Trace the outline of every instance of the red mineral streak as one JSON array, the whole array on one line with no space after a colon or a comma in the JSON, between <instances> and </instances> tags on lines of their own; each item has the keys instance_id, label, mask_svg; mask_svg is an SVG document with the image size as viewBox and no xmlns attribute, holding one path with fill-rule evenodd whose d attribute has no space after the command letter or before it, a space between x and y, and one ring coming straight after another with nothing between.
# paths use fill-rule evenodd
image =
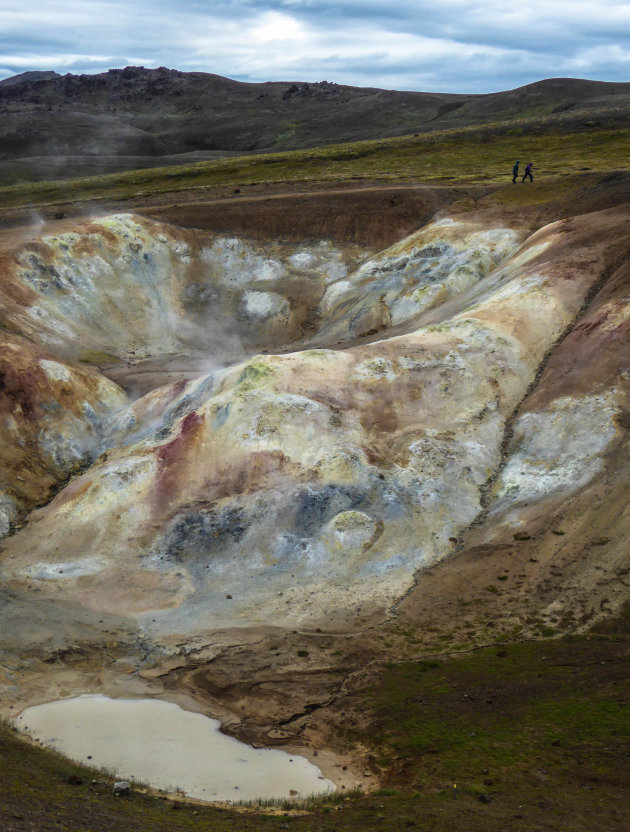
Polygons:
<instances>
[{"instance_id":1,"label":"red mineral streak","mask_svg":"<svg viewBox=\"0 0 630 832\"><path fill-rule=\"evenodd\" d=\"M158 448L157 452L158 468L156 490L156 508L159 512L168 505L172 499L176 498L181 490L180 476L185 473L190 461L194 456L194 448L201 441L205 416L193 411L182 420L179 433L173 440Z\"/></svg>"},{"instance_id":2,"label":"red mineral streak","mask_svg":"<svg viewBox=\"0 0 630 832\"><path fill-rule=\"evenodd\" d=\"M44 385L45 375L36 365L24 366L13 364L6 360L0 362L0 411L9 414L18 413L21 419L33 419L38 408L42 397L42 389Z\"/></svg>"}]
</instances>

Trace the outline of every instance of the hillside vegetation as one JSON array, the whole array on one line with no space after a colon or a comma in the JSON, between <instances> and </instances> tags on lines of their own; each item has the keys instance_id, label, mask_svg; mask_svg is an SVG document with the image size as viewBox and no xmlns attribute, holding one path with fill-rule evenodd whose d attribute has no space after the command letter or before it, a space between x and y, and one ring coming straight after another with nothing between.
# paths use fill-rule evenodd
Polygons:
<instances>
[{"instance_id":1,"label":"hillside vegetation","mask_svg":"<svg viewBox=\"0 0 630 832\"><path fill-rule=\"evenodd\" d=\"M0 82L0 183L67 178L254 153L310 148L325 145L498 124L518 124L524 119L544 119L562 130L573 132L594 121L604 124L625 124L630 93L630 84L561 79L541 81L515 90L479 95L409 92L345 86L324 81L304 82L243 83L205 73L184 73L163 68L150 70L138 66L95 75L61 76L54 73L26 73Z\"/></svg>"},{"instance_id":2,"label":"hillside vegetation","mask_svg":"<svg viewBox=\"0 0 630 832\"><path fill-rule=\"evenodd\" d=\"M577 130L544 129L544 125L537 121L510 128L500 125L452 130L426 135L346 143L305 150L266 154L140 170L55 182L24 183L0 188L0 209L21 207L58 206L60 210L79 201L111 204L164 194L197 191L200 199L228 195L250 186L302 186L307 189L322 184L343 183L357 185L363 182L482 185L496 185L511 182L511 168L515 157L525 160L533 160L537 186L535 190L518 189L504 199L517 203L546 201L548 182L589 172L597 173L626 169L630 125L610 127L594 122Z\"/></svg>"}]
</instances>

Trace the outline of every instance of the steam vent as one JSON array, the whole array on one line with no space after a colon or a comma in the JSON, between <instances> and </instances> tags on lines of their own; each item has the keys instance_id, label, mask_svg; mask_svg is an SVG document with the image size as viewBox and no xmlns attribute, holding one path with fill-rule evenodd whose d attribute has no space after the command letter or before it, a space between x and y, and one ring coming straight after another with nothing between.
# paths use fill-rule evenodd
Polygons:
<instances>
[{"instance_id":1,"label":"steam vent","mask_svg":"<svg viewBox=\"0 0 630 832\"><path fill-rule=\"evenodd\" d=\"M535 223L530 214L443 201L410 233L348 234L331 225L311 235L237 232L188 227L131 212L62 219L0 233L0 536L0 702L3 713L75 695L182 697L219 717L230 734L269 745L326 743L326 729L308 716L335 699L351 671L379 653L382 627L413 628L420 643L449 626L483 642L490 618L497 632L536 635L545 625L583 633L626 601L627 466L628 384L628 207Z\"/></svg>"}]
</instances>

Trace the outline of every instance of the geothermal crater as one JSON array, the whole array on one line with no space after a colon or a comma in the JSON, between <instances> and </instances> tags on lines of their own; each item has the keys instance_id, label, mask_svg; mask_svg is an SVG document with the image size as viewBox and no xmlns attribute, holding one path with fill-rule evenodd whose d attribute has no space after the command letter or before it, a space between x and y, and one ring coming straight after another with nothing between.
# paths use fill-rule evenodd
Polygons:
<instances>
[{"instance_id":1,"label":"geothermal crater","mask_svg":"<svg viewBox=\"0 0 630 832\"><path fill-rule=\"evenodd\" d=\"M624 209L551 223L532 233L521 223L478 212L437 215L420 229L382 252L333 240L271 241L182 228L126 213L4 233L0 258L0 413L3 441L0 447L1 623L0 701L6 709L82 692L162 695L165 677L194 655L203 663L279 632L351 634L376 625L422 597L426 570L461 551L471 534L477 547L522 534L535 514L566 502L601 477L622 444L628 378L614 361L589 370L593 350L627 332L626 255L621 231L628 218ZM318 689L319 662L309 658L309 702L328 699L330 679ZM278 716L266 715L265 736L282 742L290 736ZM544 385L552 357L565 349L561 384ZM572 576L576 586L592 588L597 579ZM545 614L553 615L565 601L555 596ZM225 718L237 712L215 704L215 713Z\"/></svg>"},{"instance_id":2,"label":"geothermal crater","mask_svg":"<svg viewBox=\"0 0 630 832\"><path fill-rule=\"evenodd\" d=\"M494 469L501 436L501 413L521 390L513 377L527 360L522 345L486 323L500 297L520 294L523 266L548 240L526 249L485 287L489 274L520 246L517 231L443 219L377 255L324 242L311 245L254 245L242 239L187 233L128 215L116 215L18 246L8 269L22 296L7 298L5 323L16 331L8 347L29 364L17 375L17 385L29 377L28 401L9 399L15 449L21 468L34 461L33 483L7 483L4 500L4 530L79 467L85 468L8 545L3 577L17 586L28 586L94 610L134 616L146 633L181 637L213 626L344 621L369 617L408 586L415 569L442 556L451 537L472 521L479 508L479 489ZM451 437L443 436L443 420L451 419ZM448 318L434 312L449 304ZM450 494L460 505L447 510ZM440 323L421 325L428 315Z\"/></svg>"}]
</instances>

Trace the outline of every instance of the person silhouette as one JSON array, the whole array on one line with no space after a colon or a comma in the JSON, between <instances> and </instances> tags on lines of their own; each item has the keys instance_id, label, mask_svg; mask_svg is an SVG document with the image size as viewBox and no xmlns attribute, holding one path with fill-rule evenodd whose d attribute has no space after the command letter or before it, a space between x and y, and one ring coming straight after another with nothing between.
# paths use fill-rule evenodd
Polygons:
<instances>
[{"instance_id":1,"label":"person silhouette","mask_svg":"<svg viewBox=\"0 0 630 832\"><path fill-rule=\"evenodd\" d=\"M521 163L517 159L513 167L513 178L512 182L515 184L518 176L519 163Z\"/></svg>"},{"instance_id":2,"label":"person silhouette","mask_svg":"<svg viewBox=\"0 0 630 832\"><path fill-rule=\"evenodd\" d=\"M525 179L529 176L531 182L533 182L533 177L532 173L533 163L529 162L525 168L525 172L522 179L522 182L525 182Z\"/></svg>"}]
</instances>

